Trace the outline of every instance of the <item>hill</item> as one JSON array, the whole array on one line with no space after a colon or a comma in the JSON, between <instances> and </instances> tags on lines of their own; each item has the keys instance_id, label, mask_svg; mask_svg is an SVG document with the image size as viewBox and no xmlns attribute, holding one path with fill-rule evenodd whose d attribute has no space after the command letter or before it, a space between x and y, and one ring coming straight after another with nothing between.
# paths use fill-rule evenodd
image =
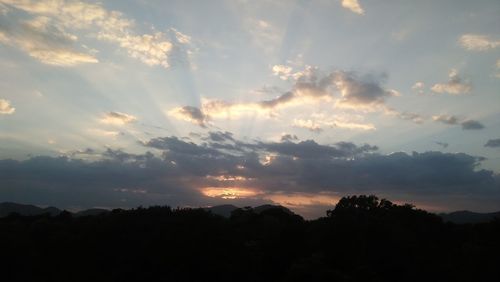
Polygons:
<instances>
[{"instance_id":1,"label":"hill","mask_svg":"<svg viewBox=\"0 0 500 282\"><path fill-rule=\"evenodd\" d=\"M488 213L479 213L468 211L455 211L455 212L439 214L445 222L452 222L458 224L465 224L469 223L473 224L478 223L483 223L492 221L496 218L500 219L500 212Z\"/></svg>"}]
</instances>

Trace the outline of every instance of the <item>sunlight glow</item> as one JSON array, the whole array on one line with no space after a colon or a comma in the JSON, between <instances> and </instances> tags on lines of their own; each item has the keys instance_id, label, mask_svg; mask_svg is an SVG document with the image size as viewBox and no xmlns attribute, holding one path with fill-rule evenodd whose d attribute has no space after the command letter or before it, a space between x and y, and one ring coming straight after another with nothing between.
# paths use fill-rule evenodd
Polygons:
<instances>
[{"instance_id":1,"label":"sunlight glow","mask_svg":"<svg viewBox=\"0 0 500 282\"><path fill-rule=\"evenodd\" d=\"M201 189L202 194L209 197L215 198L230 199L234 199L247 198L256 196L262 192L249 188L239 187L206 187Z\"/></svg>"},{"instance_id":2,"label":"sunlight glow","mask_svg":"<svg viewBox=\"0 0 500 282\"><path fill-rule=\"evenodd\" d=\"M230 181L244 181L255 180L252 178L248 178L243 176L225 175L221 175L215 176L211 175L207 175L206 178L212 180L223 181L221 182Z\"/></svg>"},{"instance_id":3,"label":"sunlight glow","mask_svg":"<svg viewBox=\"0 0 500 282\"><path fill-rule=\"evenodd\" d=\"M334 206L338 201L341 198L333 193L326 193L322 192L320 193L280 193L265 195L264 199L270 200L275 203L288 207L315 206L315 205L328 206Z\"/></svg>"}]
</instances>

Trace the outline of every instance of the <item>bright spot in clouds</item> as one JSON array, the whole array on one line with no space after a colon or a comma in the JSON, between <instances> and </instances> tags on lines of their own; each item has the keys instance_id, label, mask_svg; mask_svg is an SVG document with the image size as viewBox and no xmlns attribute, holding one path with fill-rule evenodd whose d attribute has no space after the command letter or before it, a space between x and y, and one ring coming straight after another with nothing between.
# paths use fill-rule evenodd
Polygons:
<instances>
[{"instance_id":1,"label":"bright spot in clouds","mask_svg":"<svg viewBox=\"0 0 500 282\"><path fill-rule=\"evenodd\" d=\"M341 4L343 7L348 9L355 13L360 14L364 14L364 11L357 0L340 0L342 1Z\"/></svg>"},{"instance_id":2,"label":"bright spot in clouds","mask_svg":"<svg viewBox=\"0 0 500 282\"><path fill-rule=\"evenodd\" d=\"M231 199L241 199L254 197L262 193L262 192L250 188L238 187L205 187L201 189L202 194L208 197L216 198L220 198L228 200Z\"/></svg>"},{"instance_id":3,"label":"bright spot in clouds","mask_svg":"<svg viewBox=\"0 0 500 282\"><path fill-rule=\"evenodd\" d=\"M15 112L15 108L11 105L10 101L4 99L0 99L0 114L4 114L7 115L12 114Z\"/></svg>"}]
</instances>

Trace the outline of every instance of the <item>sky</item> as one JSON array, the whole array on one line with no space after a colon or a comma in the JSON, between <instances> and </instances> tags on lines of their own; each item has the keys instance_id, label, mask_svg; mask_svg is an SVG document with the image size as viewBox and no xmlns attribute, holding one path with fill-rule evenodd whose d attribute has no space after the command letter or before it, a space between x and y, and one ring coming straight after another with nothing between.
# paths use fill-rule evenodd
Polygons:
<instances>
[{"instance_id":1,"label":"sky","mask_svg":"<svg viewBox=\"0 0 500 282\"><path fill-rule=\"evenodd\" d=\"M321 216L344 195L374 194L399 203L414 203L417 207L436 212L466 209L483 212L500 210L500 16L499 0L464 1L300 0L167 1L125 0L115 1L25 0L0 0L0 200L77 210L91 207L122 208L155 205L194 207L228 204L240 205L281 204L309 218Z\"/></svg>"}]
</instances>

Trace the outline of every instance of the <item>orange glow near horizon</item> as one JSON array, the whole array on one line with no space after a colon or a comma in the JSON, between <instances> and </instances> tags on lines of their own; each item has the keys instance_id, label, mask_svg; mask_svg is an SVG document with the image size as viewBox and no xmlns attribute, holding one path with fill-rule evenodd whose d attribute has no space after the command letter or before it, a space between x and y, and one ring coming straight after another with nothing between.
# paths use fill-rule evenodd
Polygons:
<instances>
[{"instance_id":1,"label":"orange glow near horizon","mask_svg":"<svg viewBox=\"0 0 500 282\"><path fill-rule=\"evenodd\" d=\"M249 188L239 187L206 187L201 189L202 194L206 196L214 198L231 199L238 199L243 198L254 197L262 192Z\"/></svg>"},{"instance_id":2,"label":"orange glow near horizon","mask_svg":"<svg viewBox=\"0 0 500 282\"><path fill-rule=\"evenodd\" d=\"M336 195L329 193L320 193L316 194L302 193L293 193L289 194L279 193L277 194L270 194L265 196L264 198L282 206L291 207L309 206L316 205L329 206L333 206L339 201L340 197Z\"/></svg>"}]
</instances>

